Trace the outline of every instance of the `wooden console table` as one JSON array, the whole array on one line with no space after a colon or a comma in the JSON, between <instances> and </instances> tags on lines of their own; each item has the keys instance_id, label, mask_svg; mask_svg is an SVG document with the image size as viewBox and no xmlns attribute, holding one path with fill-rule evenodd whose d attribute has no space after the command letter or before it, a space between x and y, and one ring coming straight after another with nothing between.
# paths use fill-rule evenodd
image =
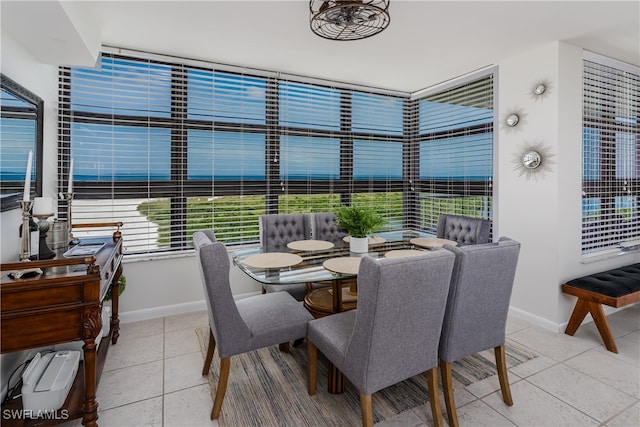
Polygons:
<instances>
[{"instance_id":1,"label":"wooden console table","mask_svg":"<svg viewBox=\"0 0 640 427\"><path fill-rule=\"evenodd\" d=\"M25 418L20 416L5 420L5 414L19 414L22 407L22 398L14 399L2 407L2 425L32 426L57 424L82 417L82 424L88 426L97 426L97 413L96 388L110 344L116 344L119 334L118 301L119 281L122 271L122 243L120 231L116 231L111 238L107 237L105 246L93 256L82 258L64 258L60 256L53 260L7 263L0 266L2 277L0 284L0 353L6 353L69 342L83 340L84 361L80 363L78 374L63 406L57 412L62 417ZM102 331L102 302L110 286L112 291L112 307L110 335L103 338L97 351L95 339ZM44 273L33 277L11 278L7 273L25 268L40 268ZM121 223L107 224L92 224L96 226L121 225Z\"/></svg>"}]
</instances>

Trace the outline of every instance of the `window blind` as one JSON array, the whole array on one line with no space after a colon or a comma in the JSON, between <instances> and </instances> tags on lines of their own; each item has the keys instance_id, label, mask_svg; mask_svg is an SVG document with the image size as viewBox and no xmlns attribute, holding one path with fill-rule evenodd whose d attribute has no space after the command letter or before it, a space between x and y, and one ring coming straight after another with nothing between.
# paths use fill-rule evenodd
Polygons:
<instances>
[{"instance_id":1,"label":"window blind","mask_svg":"<svg viewBox=\"0 0 640 427\"><path fill-rule=\"evenodd\" d=\"M640 244L640 217L638 204L640 169L640 129L638 118L640 83L640 69L622 64L618 67L610 60L600 61L593 55L590 60L585 59L583 66L583 163L582 254L587 255L619 247L623 243Z\"/></svg>"},{"instance_id":2,"label":"window blind","mask_svg":"<svg viewBox=\"0 0 640 427\"><path fill-rule=\"evenodd\" d=\"M72 221L90 223L121 220L128 253L186 249L191 245L191 233L200 228L213 228L220 240L228 244L256 242L258 238L258 216L265 213L312 212L332 211L341 202L371 205L389 219L389 226L396 228L403 224L403 194L405 190L406 144L404 116L408 96L375 93L341 87L225 70L176 62L103 53L99 69L60 68L59 187L68 185L70 160L74 159ZM73 233L98 234L101 230L87 232L83 229Z\"/></svg>"},{"instance_id":3,"label":"window blind","mask_svg":"<svg viewBox=\"0 0 640 427\"><path fill-rule=\"evenodd\" d=\"M455 214L492 220L493 147L494 97L493 76L489 74L465 83L419 99L412 123L417 135L415 182L419 193L416 222L418 228L436 234L438 214Z\"/></svg>"}]
</instances>

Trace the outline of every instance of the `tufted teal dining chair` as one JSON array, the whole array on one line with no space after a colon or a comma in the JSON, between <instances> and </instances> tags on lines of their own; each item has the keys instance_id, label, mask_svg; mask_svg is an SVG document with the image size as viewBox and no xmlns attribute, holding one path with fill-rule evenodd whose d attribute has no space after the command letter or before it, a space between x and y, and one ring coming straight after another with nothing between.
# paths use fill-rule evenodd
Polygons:
<instances>
[{"instance_id":1,"label":"tufted teal dining chair","mask_svg":"<svg viewBox=\"0 0 640 427\"><path fill-rule=\"evenodd\" d=\"M422 256L382 259L362 258L358 275L358 308L311 321L308 326L309 394L314 395L316 391L317 350L321 351L348 380L359 390L363 425L371 426L373 422L372 405L372 394L382 389L426 371L430 405L435 425L442 425L442 416L438 394L437 375L437 351L453 264L455 258L450 251L436 250Z\"/></svg>"},{"instance_id":2,"label":"tufted teal dining chair","mask_svg":"<svg viewBox=\"0 0 640 427\"><path fill-rule=\"evenodd\" d=\"M475 218L464 216L445 214L440 214L438 218L437 229L437 237L450 240L457 242L458 246L474 244L488 243L490 238L491 221L479 218Z\"/></svg>"},{"instance_id":3,"label":"tufted teal dining chair","mask_svg":"<svg viewBox=\"0 0 640 427\"><path fill-rule=\"evenodd\" d=\"M307 325L312 316L289 294L282 292L258 295L234 301L229 280L230 260L225 246L211 239L211 234L199 231L193 234L193 239L208 307L210 328L209 343L202 373L208 375L215 349L217 348L220 361L220 371L217 389L210 419L217 419L220 414L226 390L230 369L232 356L273 345L285 343L284 348L286 350L290 341L305 338L307 331Z\"/></svg>"},{"instance_id":4,"label":"tufted teal dining chair","mask_svg":"<svg viewBox=\"0 0 640 427\"><path fill-rule=\"evenodd\" d=\"M302 240L306 240L311 238L311 228L309 216L306 214L269 214L260 216L260 244L265 252L288 252L287 244L293 241ZM297 301L303 301L305 296L310 288L310 285L303 283L295 284L279 285L263 284L263 288L264 292L269 293L283 291L287 292L293 296Z\"/></svg>"},{"instance_id":5,"label":"tufted teal dining chair","mask_svg":"<svg viewBox=\"0 0 640 427\"><path fill-rule=\"evenodd\" d=\"M502 236L498 242L458 247L445 244L444 248L455 255L455 260L440 342L439 348L440 368L447 412L450 426L454 427L458 425L452 386L452 362L488 349L494 349L499 380L504 402L511 407L513 402L509 385L505 357L505 333L508 310L520 248L520 243Z\"/></svg>"}]
</instances>

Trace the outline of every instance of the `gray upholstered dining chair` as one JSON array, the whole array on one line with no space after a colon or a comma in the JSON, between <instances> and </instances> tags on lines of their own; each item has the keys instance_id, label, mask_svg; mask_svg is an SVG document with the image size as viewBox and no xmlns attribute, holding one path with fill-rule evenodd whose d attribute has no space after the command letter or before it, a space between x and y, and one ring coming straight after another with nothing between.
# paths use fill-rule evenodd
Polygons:
<instances>
[{"instance_id":1,"label":"gray upholstered dining chair","mask_svg":"<svg viewBox=\"0 0 640 427\"><path fill-rule=\"evenodd\" d=\"M358 309L317 319L310 322L308 327L309 379L309 395L315 395L316 387L317 349L321 351L348 380L359 390L363 425L371 426L373 422L372 405L372 393L426 371L429 400L435 425L442 425L442 414L439 402L437 380L437 352L454 258L451 252L437 249L422 256L382 259L362 258L358 275Z\"/></svg>"},{"instance_id":2,"label":"gray upholstered dining chair","mask_svg":"<svg viewBox=\"0 0 640 427\"><path fill-rule=\"evenodd\" d=\"M332 212L322 212L313 214L313 238L317 240L322 240L331 242L335 244L340 243L347 234L347 232L338 228L336 224L336 215Z\"/></svg>"},{"instance_id":3,"label":"gray upholstered dining chair","mask_svg":"<svg viewBox=\"0 0 640 427\"><path fill-rule=\"evenodd\" d=\"M306 214L269 214L260 216L260 243L264 251L269 252L287 252L287 244L293 241L310 239L311 235L311 228L309 216ZM295 284L279 285L263 284L263 290L267 293L283 291L287 292L293 296L297 301L303 301L305 296L310 289L310 285L303 283Z\"/></svg>"},{"instance_id":4,"label":"gray upholstered dining chair","mask_svg":"<svg viewBox=\"0 0 640 427\"><path fill-rule=\"evenodd\" d=\"M491 221L478 218L474 218L465 216L445 214L440 214L438 218L437 229L437 237L455 241L457 242L458 246L473 244L477 244L488 243L490 238Z\"/></svg>"},{"instance_id":5,"label":"gray upholstered dining chair","mask_svg":"<svg viewBox=\"0 0 640 427\"><path fill-rule=\"evenodd\" d=\"M211 234L199 231L193 234L193 239L205 292L209 314L210 331L208 348L202 373L207 376L216 347L220 358L220 371L217 390L210 419L217 419L220 414L227 386L232 356L277 344L285 344L283 349L288 350L288 343L293 340L304 338L307 332L307 325L312 316L292 297L284 292L258 295L234 301L230 287L229 276L230 263L228 254L224 245L211 239Z\"/></svg>"},{"instance_id":6,"label":"gray upholstered dining chair","mask_svg":"<svg viewBox=\"0 0 640 427\"><path fill-rule=\"evenodd\" d=\"M440 342L439 348L440 368L449 424L453 427L458 425L452 386L452 376L451 364L455 361L487 349L494 349L499 380L504 402L511 407L513 403L507 373L505 354L505 333L507 316L521 243L502 236L498 242L458 247L444 245L445 249L455 254L455 260Z\"/></svg>"}]
</instances>

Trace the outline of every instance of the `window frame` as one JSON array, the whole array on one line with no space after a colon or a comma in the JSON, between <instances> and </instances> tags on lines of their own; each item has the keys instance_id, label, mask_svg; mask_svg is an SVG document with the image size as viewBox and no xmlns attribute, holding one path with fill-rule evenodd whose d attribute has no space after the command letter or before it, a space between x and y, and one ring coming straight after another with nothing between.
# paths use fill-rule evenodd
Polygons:
<instances>
[{"instance_id":1,"label":"window frame","mask_svg":"<svg viewBox=\"0 0 640 427\"><path fill-rule=\"evenodd\" d=\"M362 204L374 193L388 194L382 198L395 206L400 192L402 200L402 212L396 216L390 211L395 224L401 223L403 229L420 229L418 217L420 210L419 189L419 147L424 135L420 136L417 123L419 101L409 94L307 79L225 67L217 68L216 64L194 64L188 61L175 62L171 59L115 53L103 53L110 58L155 63L172 67L172 100L171 117L136 116L139 125L171 129L171 178L167 180L147 180L144 186L136 187L137 181L120 180L104 182L84 181L74 178L74 197L79 200L100 198L139 199L170 198L170 208L172 213L170 247L145 252L181 251L190 248L187 200L191 198L226 196L260 196L264 198L264 213L279 213L279 198L283 196L337 194L342 204L350 204L353 198ZM221 179L188 179L187 149L189 131L257 133L265 135L265 178L256 180L224 179L224 185L220 185ZM187 76L190 70L207 73L218 72L263 79L265 83L265 124L207 120L189 118ZM280 140L284 136L339 139L340 175L337 179L284 179L280 175ZM302 127L280 121L280 82L338 91L340 110L340 128ZM131 116L75 110L71 112L71 68L60 67L59 130L59 159L58 178L59 188L67 187L71 146L71 123L111 123L115 125L131 125ZM401 176L397 177L397 169L393 169L393 178L366 177L354 178L354 141L382 141L401 145ZM388 97L396 102L401 102L402 122L386 135L377 124L364 121L355 132L352 125L352 94L377 97ZM469 183L453 183L448 180L449 188L469 188ZM59 208L62 217L66 216L66 205ZM368 133L363 130L368 125L372 126ZM490 70L483 73L492 76L494 71ZM492 177L494 166L491 158Z\"/></svg>"},{"instance_id":2,"label":"window frame","mask_svg":"<svg viewBox=\"0 0 640 427\"><path fill-rule=\"evenodd\" d=\"M621 103L623 111L634 110L633 106L627 98L627 104L614 92L607 92L608 101L603 102L604 95L590 88L589 78L596 71L590 71L596 67L608 68L610 73L619 77L627 75L630 81L635 77L636 87L640 86L640 68L589 52L585 51L582 62L583 75L582 80L583 89L582 128L582 162L581 183L582 187L581 226L581 256L585 259L619 251L624 242L640 243L640 117L638 113L637 94L635 108L635 124L627 123L623 126L618 119L618 113L612 110L614 101L617 109ZM635 158L636 176L632 178L627 177L617 178L617 164L621 159L630 160L617 152L619 142L616 134L624 131L632 131L631 135L635 135ZM588 221L591 211L586 207L592 205L594 199L598 200L598 210L601 217L615 215L617 199L624 197L635 197L635 221L632 220L625 231L622 223L614 218L602 219L598 221ZM596 178L588 163L594 161L591 144L595 140L598 144L598 169ZM601 114L596 118L589 113L592 103L603 100L597 106L599 114L607 108L610 114ZM613 84L613 77L605 82L605 76L595 76L600 84ZM592 137L598 132L597 138Z\"/></svg>"}]
</instances>

